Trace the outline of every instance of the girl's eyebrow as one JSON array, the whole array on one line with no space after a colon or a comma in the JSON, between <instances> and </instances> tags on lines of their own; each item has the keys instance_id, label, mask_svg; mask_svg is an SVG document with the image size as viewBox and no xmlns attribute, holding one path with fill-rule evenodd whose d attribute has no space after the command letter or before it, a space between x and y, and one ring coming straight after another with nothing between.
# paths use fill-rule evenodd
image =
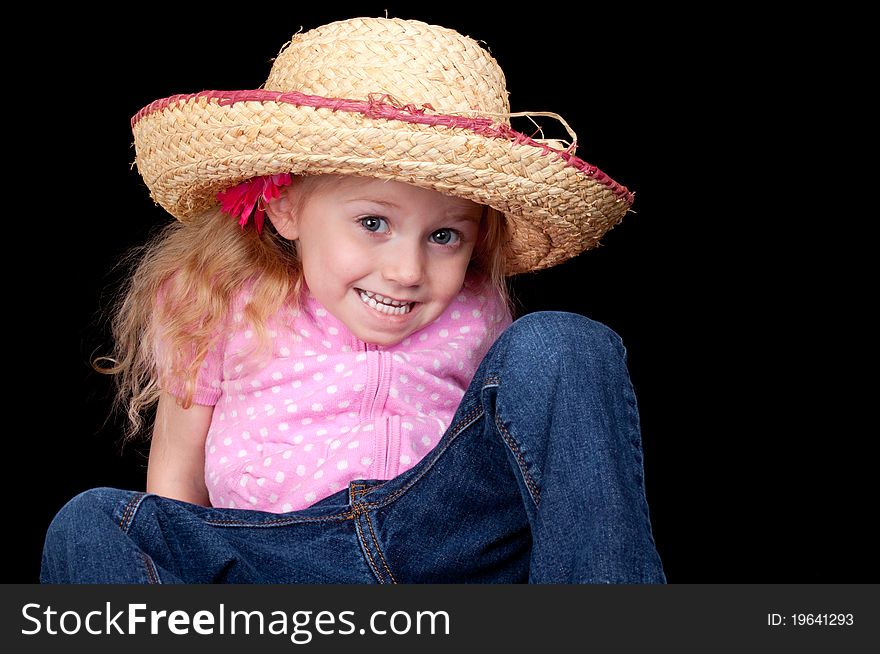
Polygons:
<instances>
[{"instance_id":1,"label":"girl's eyebrow","mask_svg":"<svg viewBox=\"0 0 880 654\"><path fill-rule=\"evenodd\" d=\"M449 219L459 222L480 222L482 215L482 209L480 214L474 214L470 209L466 208L462 210L454 212L454 216ZM401 206L389 200L366 197L352 198L346 201L348 203L364 201L399 209Z\"/></svg>"},{"instance_id":2,"label":"girl's eyebrow","mask_svg":"<svg viewBox=\"0 0 880 654\"><path fill-rule=\"evenodd\" d=\"M360 197L347 200L350 204L351 202L366 201L378 204L395 208L400 208L398 204L390 201L367 197Z\"/></svg>"},{"instance_id":3,"label":"girl's eyebrow","mask_svg":"<svg viewBox=\"0 0 880 654\"><path fill-rule=\"evenodd\" d=\"M451 220L452 222L469 223L479 223L482 218L482 214L478 215L474 215L473 213L462 213L460 214L456 214Z\"/></svg>"}]
</instances>

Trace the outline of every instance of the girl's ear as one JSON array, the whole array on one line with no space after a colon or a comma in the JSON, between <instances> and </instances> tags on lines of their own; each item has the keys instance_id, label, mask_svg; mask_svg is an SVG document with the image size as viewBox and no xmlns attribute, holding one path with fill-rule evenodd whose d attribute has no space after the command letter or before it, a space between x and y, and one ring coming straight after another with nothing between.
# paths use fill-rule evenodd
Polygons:
<instances>
[{"instance_id":1,"label":"girl's ear","mask_svg":"<svg viewBox=\"0 0 880 654\"><path fill-rule=\"evenodd\" d=\"M270 220L278 233L283 237L289 240L296 240L298 237L298 231L297 218L295 214L295 207L290 195L290 188L286 188L281 190L279 197L270 201L266 207L266 212Z\"/></svg>"}]
</instances>

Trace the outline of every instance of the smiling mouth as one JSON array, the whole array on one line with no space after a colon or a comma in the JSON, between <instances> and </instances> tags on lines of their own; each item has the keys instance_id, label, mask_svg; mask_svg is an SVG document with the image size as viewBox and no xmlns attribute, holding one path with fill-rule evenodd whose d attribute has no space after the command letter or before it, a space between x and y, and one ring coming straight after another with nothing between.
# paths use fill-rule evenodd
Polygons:
<instances>
[{"instance_id":1,"label":"smiling mouth","mask_svg":"<svg viewBox=\"0 0 880 654\"><path fill-rule=\"evenodd\" d=\"M408 314L413 308L416 302L405 302L386 297L376 293L357 288L355 290L362 301L376 311L383 314L393 316Z\"/></svg>"}]
</instances>

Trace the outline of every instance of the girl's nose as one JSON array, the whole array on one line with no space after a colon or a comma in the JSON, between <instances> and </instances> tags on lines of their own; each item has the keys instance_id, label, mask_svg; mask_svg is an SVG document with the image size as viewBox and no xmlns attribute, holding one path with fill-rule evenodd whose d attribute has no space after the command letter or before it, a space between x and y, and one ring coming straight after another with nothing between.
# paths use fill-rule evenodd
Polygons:
<instances>
[{"instance_id":1,"label":"girl's nose","mask_svg":"<svg viewBox=\"0 0 880 654\"><path fill-rule=\"evenodd\" d=\"M385 280L403 286L416 286L422 282L424 271L423 251L418 245L407 244L400 247L394 248L388 251L384 260L382 273Z\"/></svg>"}]
</instances>

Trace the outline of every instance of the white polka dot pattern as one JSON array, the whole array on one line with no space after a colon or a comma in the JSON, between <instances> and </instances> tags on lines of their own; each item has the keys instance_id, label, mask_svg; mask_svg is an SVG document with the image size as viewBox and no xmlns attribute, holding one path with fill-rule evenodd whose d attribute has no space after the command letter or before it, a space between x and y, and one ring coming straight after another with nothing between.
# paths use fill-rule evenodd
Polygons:
<instances>
[{"instance_id":1,"label":"white polka dot pattern","mask_svg":"<svg viewBox=\"0 0 880 654\"><path fill-rule=\"evenodd\" d=\"M511 323L511 317L492 292L470 292L467 285L437 320L395 346L365 344L305 290L301 311L284 308L270 320L271 355L254 357L255 331L243 318L246 295L238 298L228 325L230 332L209 354L197 380L196 403L216 406L206 442L205 478L213 506L254 509L276 513L300 510L344 488L355 479L390 479L414 466L440 441L478 365L498 335Z\"/></svg>"}]
</instances>

